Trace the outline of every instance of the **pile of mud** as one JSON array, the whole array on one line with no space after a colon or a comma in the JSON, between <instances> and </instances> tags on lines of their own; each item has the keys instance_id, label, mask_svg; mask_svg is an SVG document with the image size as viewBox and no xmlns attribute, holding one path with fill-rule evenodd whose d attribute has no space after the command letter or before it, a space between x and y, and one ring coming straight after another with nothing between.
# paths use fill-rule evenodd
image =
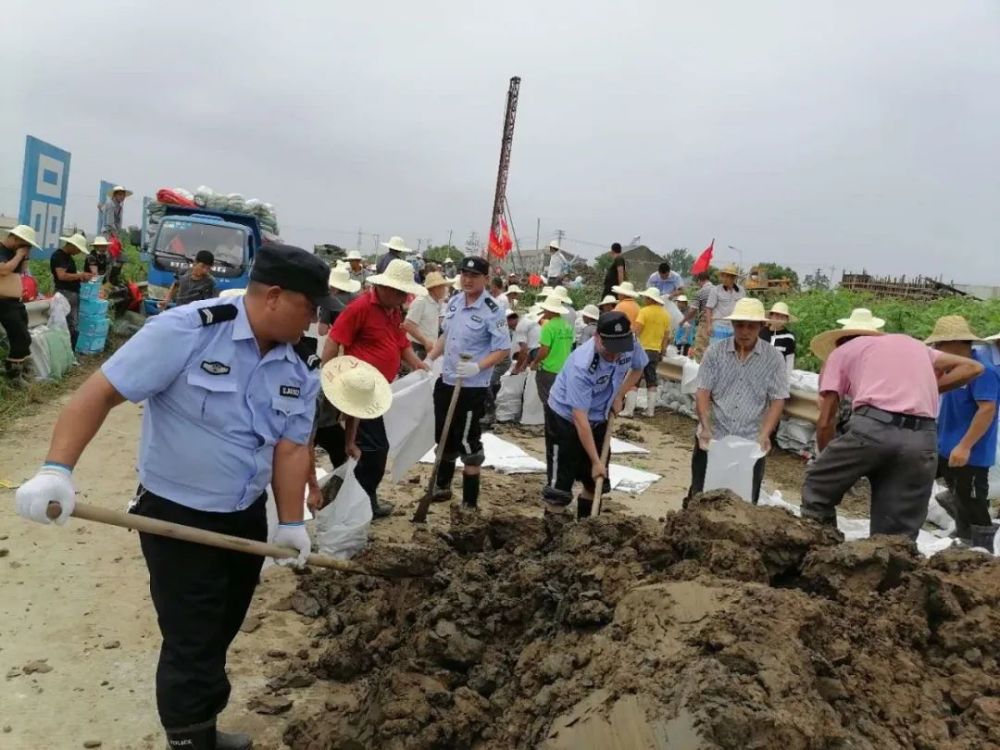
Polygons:
<instances>
[{"instance_id":1,"label":"pile of mud","mask_svg":"<svg viewBox=\"0 0 1000 750\"><path fill-rule=\"evenodd\" d=\"M318 678L355 686L358 703L349 710L329 710L290 725L284 739L295 750L342 748L717 748L970 750L1000 746L1000 562L979 553L951 550L925 561L906 540L878 539L842 544L837 533L773 508L755 508L725 493L708 493L661 524L649 519L609 515L576 524L508 515L485 517L454 511L449 534L439 539L424 531L404 550L377 545L358 561L383 566L394 560L431 574L399 580L325 573L302 576L298 596L316 616L327 648L306 667Z\"/></svg>"}]
</instances>

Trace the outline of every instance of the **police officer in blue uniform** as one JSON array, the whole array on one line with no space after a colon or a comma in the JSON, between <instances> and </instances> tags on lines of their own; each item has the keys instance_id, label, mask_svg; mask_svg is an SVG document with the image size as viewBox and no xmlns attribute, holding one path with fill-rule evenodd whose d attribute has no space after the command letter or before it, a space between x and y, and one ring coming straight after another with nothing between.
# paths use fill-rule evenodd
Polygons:
<instances>
[{"instance_id":1,"label":"police officer in blue uniform","mask_svg":"<svg viewBox=\"0 0 1000 750\"><path fill-rule=\"evenodd\" d=\"M59 416L44 466L16 492L18 513L47 524L46 507L53 501L61 506L57 524L65 523L75 506L74 465L112 408L126 401L145 402L139 458L139 486L132 513L259 541L267 541L266 486L272 485L280 523L274 543L300 550L292 564L302 565L311 548L303 522L303 499L310 463L310 436L319 387L317 355L301 342L303 332L316 317L318 306L336 309L340 304L328 295L329 266L309 252L285 245L266 245L258 250L244 297L205 300L165 312L153 318L85 382ZM157 706L170 748L225 750L252 747L248 736L216 731L216 716L226 706L231 688L225 670L227 650L246 614L264 561L259 557L142 533L139 538L150 576L150 590L163 639L156 677Z\"/></svg>"},{"instance_id":2,"label":"police officer in blue uniform","mask_svg":"<svg viewBox=\"0 0 1000 750\"><path fill-rule=\"evenodd\" d=\"M580 481L584 487L577 500L577 518L588 517L591 513L596 481L601 476L607 477L610 454L606 463L600 461L601 447L605 438L609 413L619 414L623 406L624 395L637 384L649 359L633 335L629 318L622 312L608 312L600 316L594 336L571 353L552 387L548 401L549 413L546 428L547 463L551 465L551 478L543 493L546 511L563 511L571 502L574 483Z\"/></svg>"},{"instance_id":3,"label":"police officer in blue uniform","mask_svg":"<svg viewBox=\"0 0 1000 750\"><path fill-rule=\"evenodd\" d=\"M490 266L484 258L472 256L463 259L460 266L462 290L448 302L442 325L443 333L428 356L429 361L444 356L442 373L434 389L435 432L437 441L446 440L433 500L446 501L451 499L451 485L459 456L463 462L463 507L477 509L480 485L480 470L485 457L481 440L481 420L485 413L493 368L509 356L510 336L504 312L485 289ZM458 377L462 379L461 390L448 434L443 436L445 419Z\"/></svg>"}]
</instances>

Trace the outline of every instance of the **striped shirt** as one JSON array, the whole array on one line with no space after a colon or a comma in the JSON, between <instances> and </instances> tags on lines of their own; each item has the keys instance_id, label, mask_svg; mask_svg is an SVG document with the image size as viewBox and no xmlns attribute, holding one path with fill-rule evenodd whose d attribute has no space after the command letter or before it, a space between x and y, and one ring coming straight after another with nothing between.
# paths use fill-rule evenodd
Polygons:
<instances>
[{"instance_id":1,"label":"striped shirt","mask_svg":"<svg viewBox=\"0 0 1000 750\"><path fill-rule=\"evenodd\" d=\"M714 287L712 283L708 282L699 288L695 299L693 303L696 311L696 320L700 320L703 316L707 307L709 298Z\"/></svg>"},{"instance_id":2,"label":"striped shirt","mask_svg":"<svg viewBox=\"0 0 1000 750\"><path fill-rule=\"evenodd\" d=\"M728 316L732 313L738 300L746 296L744 289L735 284L731 289L727 289L721 285L714 286L709 296L707 307L713 311L712 317L713 321L719 320Z\"/></svg>"},{"instance_id":3,"label":"striped shirt","mask_svg":"<svg viewBox=\"0 0 1000 750\"><path fill-rule=\"evenodd\" d=\"M789 397L788 377L784 359L778 350L758 339L750 355L741 361L736 352L734 338L728 338L712 344L705 354L698 373L698 388L711 392L711 415L713 438L718 439L730 435L752 440L757 438L764 415L771 402Z\"/></svg>"}]
</instances>

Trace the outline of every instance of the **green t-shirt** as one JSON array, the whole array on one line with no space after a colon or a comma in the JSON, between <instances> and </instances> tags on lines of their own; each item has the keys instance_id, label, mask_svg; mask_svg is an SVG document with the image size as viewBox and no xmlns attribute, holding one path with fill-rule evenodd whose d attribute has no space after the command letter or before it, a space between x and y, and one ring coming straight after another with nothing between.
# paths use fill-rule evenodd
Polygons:
<instances>
[{"instance_id":1,"label":"green t-shirt","mask_svg":"<svg viewBox=\"0 0 1000 750\"><path fill-rule=\"evenodd\" d=\"M542 327L539 342L541 346L549 347L549 352L540 365L540 369L552 373L559 373L571 353L574 341L574 333L572 328L562 317L555 317L546 322Z\"/></svg>"}]
</instances>

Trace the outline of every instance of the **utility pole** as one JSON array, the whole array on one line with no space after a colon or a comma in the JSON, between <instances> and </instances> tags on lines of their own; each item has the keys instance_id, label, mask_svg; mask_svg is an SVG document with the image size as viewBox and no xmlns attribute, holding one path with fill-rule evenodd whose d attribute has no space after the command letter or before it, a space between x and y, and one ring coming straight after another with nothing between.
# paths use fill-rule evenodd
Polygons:
<instances>
[{"instance_id":1,"label":"utility pole","mask_svg":"<svg viewBox=\"0 0 1000 750\"><path fill-rule=\"evenodd\" d=\"M559 229L556 233L557 235L557 241L559 245L560 250L562 250L562 241L565 234L564 230Z\"/></svg>"},{"instance_id":2,"label":"utility pole","mask_svg":"<svg viewBox=\"0 0 1000 750\"><path fill-rule=\"evenodd\" d=\"M361 249L362 239L362 229L363 228L359 227L357 241L357 245L356 250L360 253Z\"/></svg>"},{"instance_id":3,"label":"utility pole","mask_svg":"<svg viewBox=\"0 0 1000 750\"><path fill-rule=\"evenodd\" d=\"M453 230L449 228L448 242L449 252L449 257L450 255L450 249L452 246Z\"/></svg>"},{"instance_id":4,"label":"utility pole","mask_svg":"<svg viewBox=\"0 0 1000 750\"><path fill-rule=\"evenodd\" d=\"M485 257L489 255L489 248L490 238L498 238L500 234L501 218L506 191L511 154L512 143L521 78L516 76L510 79L504 121L494 202L491 215L490 231L486 247L481 254Z\"/></svg>"},{"instance_id":5,"label":"utility pole","mask_svg":"<svg viewBox=\"0 0 1000 750\"><path fill-rule=\"evenodd\" d=\"M373 255L377 257L378 253L379 242L380 236L377 232L373 235L374 239L373 250Z\"/></svg>"},{"instance_id":6,"label":"utility pole","mask_svg":"<svg viewBox=\"0 0 1000 750\"><path fill-rule=\"evenodd\" d=\"M537 218L536 223L536 252L540 249L539 245L540 241L540 218Z\"/></svg>"}]
</instances>

